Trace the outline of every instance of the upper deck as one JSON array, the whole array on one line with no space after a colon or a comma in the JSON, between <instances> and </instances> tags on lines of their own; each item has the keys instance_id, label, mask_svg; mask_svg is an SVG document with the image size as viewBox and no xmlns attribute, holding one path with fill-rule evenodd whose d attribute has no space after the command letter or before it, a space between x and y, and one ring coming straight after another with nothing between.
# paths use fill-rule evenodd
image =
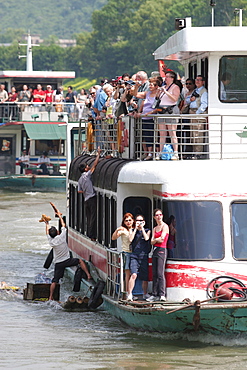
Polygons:
<instances>
[{"instance_id":1,"label":"upper deck","mask_svg":"<svg viewBox=\"0 0 247 370\"><path fill-rule=\"evenodd\" d=\"M175 60L184 63L187 61L205 53L209 53L212 55L213 53L225 55L235 53L247 55L246 47L243 41L247 36L247 27L187 27L177 32L158 48L153 53L155 60Z\"/></svg>"}]
</instances>

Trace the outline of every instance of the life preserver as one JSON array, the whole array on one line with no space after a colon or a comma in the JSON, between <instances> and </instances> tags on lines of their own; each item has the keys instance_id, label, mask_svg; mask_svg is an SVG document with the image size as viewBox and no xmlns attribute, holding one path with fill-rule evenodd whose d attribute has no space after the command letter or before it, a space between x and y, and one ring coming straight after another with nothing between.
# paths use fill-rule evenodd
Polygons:
<instances>
[{"instance_id":1,"label":"life preserver","mask_svg":"<svg viewBox=\"0 0 247 370\"><path fill-rule=\"evenodd\" d=\"M93 127L92 122L89 121L87 124L87 149L90 151L94 150L93 149L94 144L93 135Z\"/></svg>"},{"instance_id":2,"label":"life preserver","mask_svg":"<svg viewBox=\"0 0 247 370\"><path fill-rule=\"evenodd\" d=\"M93 308L94 309L98 307L102 304L103 301L101 296L103 292L105 286L105 282L101 280L99 280L95 286L91 295L89 299L88 306L89 308Z\"/></svg>"}]
</instances>

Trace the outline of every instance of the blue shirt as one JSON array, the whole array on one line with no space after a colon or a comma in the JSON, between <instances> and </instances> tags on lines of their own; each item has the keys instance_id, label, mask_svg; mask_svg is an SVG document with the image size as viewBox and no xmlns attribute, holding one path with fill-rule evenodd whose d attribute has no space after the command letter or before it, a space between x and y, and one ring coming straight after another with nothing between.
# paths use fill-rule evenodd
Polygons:
<instances>
[{"instance_id":1,"label":"blue shirt","mask_svg":"<svg viewBox=\"0 0 247 370\"><path fill-rule=\"evenodd\" d=\"M94 108L98 109L98 111L102 111L102 109L105 105L107 99L107 95L104 91L103 89L98 95L97 97L96 95L96 99L94 103Z\"/></svg>"},{"instance_id":2,"label":"blue shirt","mask_svg":"<svg viewBox=\"0 0 247 370\"><path fill-rule=\"evenodd\" d=\"M196 114L200 114L204 113L208 106L208 94L206 90L202 95L194 101L190 103L190 108L194 109L197 108ZM206 89L205 88L203 85L202 87L198 88L197 87L194 91L199 94L202 89ZM199 98L199 108L198 105L198 100Z\"/></svg>"}]
</instances>

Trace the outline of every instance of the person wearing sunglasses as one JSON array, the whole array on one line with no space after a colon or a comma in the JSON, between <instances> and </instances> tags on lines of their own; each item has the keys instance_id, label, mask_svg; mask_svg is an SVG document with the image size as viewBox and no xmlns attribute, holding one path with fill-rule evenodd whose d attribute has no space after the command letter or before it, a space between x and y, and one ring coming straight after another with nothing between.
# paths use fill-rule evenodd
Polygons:
<instances>
[{"instance_id":1,"label":"person wearing sunglasses","mask_svg":"<svg viewBox=\"0 0 247 370\"><path fill-rule=\"evenodd\" d=\"M134 288L137 276L142 282L143 296L143 300L148 298L151 296L147 293L148 283L148 256L151 250L150 237L151 231L147 228L145 228L145 220L143 215L137 215L135 219L135 228L133 232L130 236L131 243L132 247L132 252L130 256L130 270L131 274L129 282L129 292L127 300L132 301L133 297L132 292Z\"/></svg>"},{"instance_id":2,"label":"person wearing sunglasses","mask_svg":"<svg viewBox=\"0 0 247 370\"><path fill-rule=\"evenodd\" d=\"M123 217L122 221L121 226L116 229L112 235L112 240L116 240L117 239L121 236L122 244L122 252L124 261L125 281L125 289L128 293L129 296L129 290L130 268L130 264L131 246L131 242L130 237L133 231L133 228L135 228L135 221L134 216L130 213L126 213Z\"/></svg>"},{"instance_id":3,"label":"person wearing sunglasses","mask_svg":"<svg viewBox=\"0 0 247 370\"><path fill-rule=\"evenodd\" d=\"M167 243L169 235L169 228L167 224L163 220L163 214L161 209L155 209L153 214L156 222L156 226L154 228L152 234L151 243L154 247L152 259L152 264L153 284L152 295L146 300L150 302L155 301L166 301L166 290L165 271L165 267L167 256Z\"/></svg>"}]
</instances>

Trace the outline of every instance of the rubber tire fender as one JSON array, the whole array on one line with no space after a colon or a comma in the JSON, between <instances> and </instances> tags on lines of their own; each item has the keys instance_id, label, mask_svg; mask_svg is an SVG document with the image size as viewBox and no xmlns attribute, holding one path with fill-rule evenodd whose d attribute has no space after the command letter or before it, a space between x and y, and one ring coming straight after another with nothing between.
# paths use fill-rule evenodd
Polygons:
<instances>
[{"instance_id":1,"label":"rubber tire fender","mask_svg":"<svg viewBox=\"0 0 247 370\"><path fill-rule=\"evenodd\" d=\"M94 309L98 307L102 302L101 299L99 304L99 300L103 292L105 286L105 282L99 279L95 286L93 290L89 299L88 306L89 308L93 308Z\"/></svg>"},{"instance_id":2,"label":"rubber tire fender","mask_svg":"<svg viewBox=\"0 0 247 370\"><path fill-rule=\"evenodd\" d=\"M45 261L43 266L45 269L49 269L50 266L53 260L53 248L52 248L49 253Z\"/></svg>"},{"instance_id":3,"label":"rubber tire fender","mask_svg":"<svg viewBox=\"0 0 247 370\"><path fill-rule=\"evenodd\" d=\"M86 273L82 270L80 266L78 266L74 276L74 283L73 290L74 292L78 292L80 291L81 283L82 278L87 279Z\"/></svg>"}]
</instances>

